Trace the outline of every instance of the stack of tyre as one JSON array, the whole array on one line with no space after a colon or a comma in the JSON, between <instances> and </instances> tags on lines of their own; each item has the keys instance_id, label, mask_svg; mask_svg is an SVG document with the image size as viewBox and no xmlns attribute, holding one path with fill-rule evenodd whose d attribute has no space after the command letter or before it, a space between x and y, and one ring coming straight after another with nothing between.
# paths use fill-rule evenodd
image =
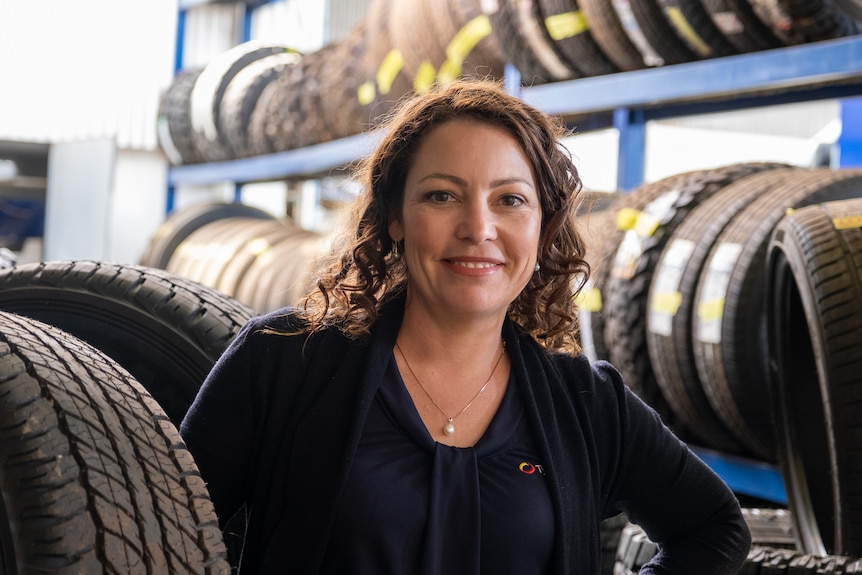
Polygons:
<instances>
[{"instance_id":1,"label":"stack of tyre","mask_svg":"<svg viewBox=\"0 0 862 575\"><path fill-rule=\"evenodd\" d=\"M590 285L581 293L581 342L592 359L608 359L620 370L629 385L662 415L675 431L693 445L779 465L783 472L800 552L862 556L862 434L858 432L862 416L862 170L838 170L755 163L688 172L643 185L588 221L590 235L604 238L589 257L594 272Z\"/></svg>"},{"instance_id":2,"label":"stack of tyre","mask_svg":"<svg viewBox=\"0 0 862 575\"><path fill-rule=\"evenodd\" d=\"M423 92L436 82L444 83L465 74L503 78L505 63L511 63L528 85L628 71L811 42L855 34L862 12L856 0L509 0L438 0L418 2L410 0L373 0L367 15L343 38L302 56L286 46L247 42L222 53L205 66L181 70L163 96L158 119L159 144L172 165L212 162L284 151L357 134L369 128L408 92Z\"/></svg>"},{"instance_id":3,"label":"stack of tyre","mask_svg":"<svg viewBox=\"0 0 862 575\"><path fill-rule=\"evenodd\" d=\"M171 213L156 231L138 263L143 266L163 269L170 273L201 284L234 298L261 314L295 304L311 285L310 271L312 263L324 247L327 237L323 234L302 229L289 218L276 218L267 211L239 203L203 202Z\"/></svg>"},{"instance_id":4,"label":"stack of tyre","mask_svg":"<svg viewBox=\"0 0 862 575\"><path fill-rule=\"evenodd\" d=\"M155 573L229 575L231 569L228 553L205 485L176 428L214 362L251 315L253 310L214 290L158 269L87 261L26 264L0 270L0 497L0 571L10 574L51 573Z\"/></svg>"}]
</instances>

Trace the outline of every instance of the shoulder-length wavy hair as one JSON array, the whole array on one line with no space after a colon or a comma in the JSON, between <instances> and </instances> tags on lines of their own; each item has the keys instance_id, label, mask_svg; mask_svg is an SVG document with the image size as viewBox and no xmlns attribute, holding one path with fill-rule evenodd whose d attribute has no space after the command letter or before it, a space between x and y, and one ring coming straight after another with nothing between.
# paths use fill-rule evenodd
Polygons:
<instances>
[{"instance_id":1,"label":"shoulder-length wavy hair","mask_svg":"<svg viewBox=\"0 0 862 575\"><path fill-rule=\"evenodd\" d=\"M443 85L428 93L405 100L387 119L383 138L372 154L361 163L357 172L363 191L352 206L349 222L343 234L333 242L331 252L319 261L314 288L302 298L299 306L312 332L333 325L352 337L366 334L377 318L380 307L406 290L407 272L402 258L393 253L393 242L388 233L390 218L401 210L406 178L419 143L430 130L443 123L461 118L484 122L507 131L519 144L529 161L537 185L542 214L539 259L541 267L510 306L509 316L547 348L578 352L575 297L588 277L590 269L585 259L584 242L575 225L581 182L570 155L559 143L566 131L561 121L538 110L505 91L497 80L465 80Z\"/></svg>"}]
</instances>

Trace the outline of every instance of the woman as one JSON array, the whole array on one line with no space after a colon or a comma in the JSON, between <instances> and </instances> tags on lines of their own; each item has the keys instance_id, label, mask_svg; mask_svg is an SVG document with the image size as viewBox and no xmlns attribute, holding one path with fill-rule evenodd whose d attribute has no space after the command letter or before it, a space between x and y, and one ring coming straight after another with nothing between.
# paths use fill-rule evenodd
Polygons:
<instances>
[{"instance_id":1,"label":"woman","mask_svg":"<svg viewBox=\"0 0 862 575\"><path fill-rule=\"evenodd\" d=\"M734 573L745 558L751 541L736 499L723 482L692 454L624 384L610 364L592 365L577 351L574 295L589 273L574 217L580 182L571 160L559 143L561 123L505 93L496 82L464 80L406 102L390 120L385 138L363 166L364 195L357 201L351 226L301 306L252 320L213 369L181 427L223 523L244 505L249 513L240 573L352 574L600 573L599 521L623 511L662 548L642 573Z\"/></svg>"}]
</instances>

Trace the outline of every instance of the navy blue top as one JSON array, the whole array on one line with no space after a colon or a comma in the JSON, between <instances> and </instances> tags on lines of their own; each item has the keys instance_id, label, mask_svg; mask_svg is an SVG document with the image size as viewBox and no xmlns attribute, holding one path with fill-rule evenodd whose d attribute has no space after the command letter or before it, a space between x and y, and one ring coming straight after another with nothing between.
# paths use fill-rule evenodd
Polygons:
<instances>
[{"instance_id":1,"label":"navy blue top","mask_svg":"<svg viewBox=\"0 0 862 575\"><path fill-rule=\"evenodd\" d=\"M342 498L337 504L335 522L321 572L326 575L380 575L412 573L427 575L478 574L513 575L550 573L554 540L554 515L544 472L526 422L523 403L511 380L500 406L485 433L474 447L458 448L435 442L427 431L392 358L369 413Z\"/></svg>"}]
</instances>

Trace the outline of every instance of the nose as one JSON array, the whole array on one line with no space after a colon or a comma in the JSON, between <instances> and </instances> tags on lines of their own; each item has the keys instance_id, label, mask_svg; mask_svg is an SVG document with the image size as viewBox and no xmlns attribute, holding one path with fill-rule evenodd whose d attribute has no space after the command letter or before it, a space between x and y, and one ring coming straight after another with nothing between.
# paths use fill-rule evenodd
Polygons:
<instances>
[{"instance_id":1,"label":"nose","mask_svg":"<svg viewBox=\"0 0 862 575\"><path fill-rule=\"evenodd\" d=\"M457 230L457 234L459 238L471 241L475 243L480 243L487 240L492 240L496 238L496 216L490 206L483 202L466 202L463 207Z\"/></svg>"}]
</instances>

